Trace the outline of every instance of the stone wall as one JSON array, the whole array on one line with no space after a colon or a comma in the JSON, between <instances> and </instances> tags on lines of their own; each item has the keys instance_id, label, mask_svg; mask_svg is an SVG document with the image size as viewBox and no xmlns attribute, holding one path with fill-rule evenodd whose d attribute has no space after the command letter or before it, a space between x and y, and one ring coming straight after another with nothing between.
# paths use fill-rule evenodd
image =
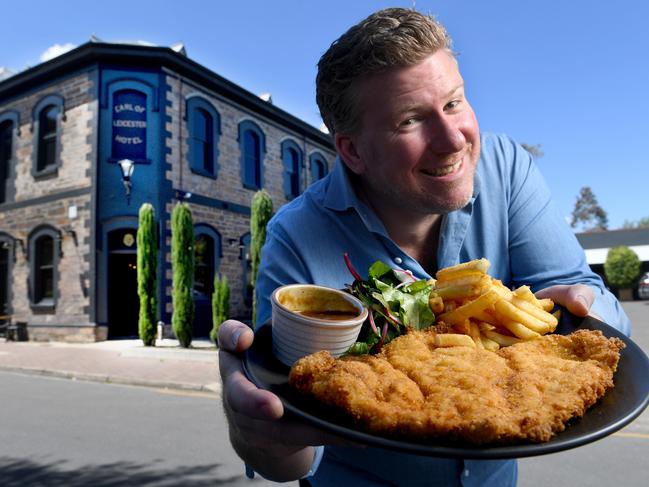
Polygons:
<instances>
[{"instance_id":1,"label":"stone wall","mask_svg":"<svg viewBox=\"0 0 649 487\"><path fill-rule=\"evenodd\" d=\"M0 206L0 229L23 242L24 251L18 245L11 275L13 320L27 322L31 339L63 338L72 340L91 341L96 340L96 331L90 320L90 288L91 270L89 266L91 215L91 165L93 120L96 115L96 101L92 99L93 83L90 73L84 72L51 84L16 100L0 105L0 113L6 110L17 110L20 115L20 126L14 141L15 158L14 199ZM58 297L55 309L51 311L35 311L30 303L28 284L31 266L28 253L30 232L42 225L53 227L61 236L59 244L61 250L56 273L55 291ZM64 97L65 115L61 123L61 164L55 176L36 180L32 174L32 156L35 134L32 130L32 109L39 100L52 93ZM76 207L76 216L70 213L70 207Z\"/></svg>"},{"instance_id":2,"label":"stone wall","mask_svg":"<svg viewBox=\"0 0 649 487\"><path fill-rule=\"evenodd\" d=\"M329 149L243 108L217 95L170 74L166 77L169 88L167 95L167 117L166 130L171 135L167 139L169 169L166 176L174 188L249 208L255 191L243 187L240 170L240 151L238 137L239 123L245 120L253 120L265 134L266 153L263 162L263 175L264 188L271 196L275 210L288 201L283 190L283 168L281 145L286 138L293 140L303 151L302 190L311 183L308 162L310 154L316 150L324 156L332 170L336 154ZM221 234L223 255L217 272L224 273L229 279L231 290L230 316L246 316L250 311L244 301L244 264L239 246L240 238L250 231L248 214L195 204L190 198L188 202L192 210L194 224L209 224ZM188 130L185 110L187 97L197 95L210 102L219 113L221 121L221 132L219 140L218 175L216 179L193 173L189 168L187 138ZM171 288L167 287L166 293L168 300L166 306L167 311L171 311ZM170 214L173 204L167 206L167 229L170 229ZM167 269L167 278L171 280L171 270Z\"/></svg>"},{"instance_id":3,"label":"stone wall","mask_svg":"<svg viewBox=\"0 0 649 487\"><path fill-rule=\"evenodd\" d=\"M95 67L57 79L12 100L0 100L0 114L11 109L19 114L19 125L14 142L16 164L9 201L0 205L0 231L16 239L16 258L11 267L11 305L14 321L28 322L30 339L47 340L93 341L106 338L106 328L95 326L93 315L95 284L106 277L97 275L91 266L95 253L93 231L95 226L93 210L94 193L93 170L97 155L98 102L95 97ZM310 154L316 150L323 155L332 170L335 155L331 148L292 131L223 97L167 71L165 78L167 86L159 87L166 94L165 113L166 179L174 189L188 191L201 197L189 201L195 224L207 224L217 230L221 237L222 255L217 272L227 275L231 288L231 316L248 317L250 310L245 300L245 257L239 245L241 238L249 232L249 208L254 191L243 187L240 174L239 123L246 119L255 122L265 134L264 189L270 193L276 210L287 201L283 188L282 142L288 138L303 150L302 191L312 182L308 164ZM219 113L221 122L217 179L192 173L188 161L186 99L195 93L209 101ZM56 262L56 307L52 310L35 310L30 301L28 285L32 265L28 255L30 234L41 225L48 225L59 234L60 256ZM60 164L55 175L35 178L32 173L34 143L33 108L42 98L49 95L58 95L64 99L64 111L60 129ZM174 202L170 201L160 217L166 230L167 250L169 246L170 220ZM170 283L165 290L164 311L172 313ZM167 253L164 274L171 283L170 257ZM219 206L218 202L229 204L230 208Z\"/></svg>"}]
</instances>

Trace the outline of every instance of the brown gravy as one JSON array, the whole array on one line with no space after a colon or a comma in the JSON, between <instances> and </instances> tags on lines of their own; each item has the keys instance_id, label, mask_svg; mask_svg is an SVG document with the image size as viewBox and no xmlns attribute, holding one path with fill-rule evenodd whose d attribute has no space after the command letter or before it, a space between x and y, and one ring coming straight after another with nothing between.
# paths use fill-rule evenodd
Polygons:
<instances>
[{"instance_id":1,"label":"brown gravy","mask_svg":"<svg viewBox=\"0 0 649 487\"><path fill-rule=\"evenodd\" d=\"M357 312L342 311L332 310L318 311L304 310L296 310L295 313L305 316L313 318L334 321L343 321L352 319L358 316L360 314Z\"/></svg>"}]
</instances>

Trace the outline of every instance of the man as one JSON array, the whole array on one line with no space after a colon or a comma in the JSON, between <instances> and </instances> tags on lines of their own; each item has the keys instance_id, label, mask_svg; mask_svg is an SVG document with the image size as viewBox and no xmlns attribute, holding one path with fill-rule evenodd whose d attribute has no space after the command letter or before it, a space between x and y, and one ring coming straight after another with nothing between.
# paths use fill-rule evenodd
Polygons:
<instances>
[{"instance_id":1,"label":"man","mask_svg":"<svg viewBox=\"0 0 649 487\"><path fill-rule=\"evenodd\" d=\"M335 41L319 62L317 99L324 121L333 135L339 159L333 172L279 211L269 225L257 286L259 324L270 319L269 294L279 285L306 281L338 288L352 281L343 261L343 253L348 251L356 268L366 270L376 259L413 272L419 278L429 278L439 268L486 256L492 263L490 273L510 287L529 283L539 296L550 297L581 317L592 311L628 334L630 324L616 301L605 289L600 279L589 270L580 246L550 201L550 195L528 153L504 136L480 135L476 119L464 93L464 84L444 28L432 18L407 9L387 9L371 15ZM272 393L258 389L244 378L238 358L231 353L246 350L254 339L251 331L239 322L226 321L220 331L220 364L224 387L224 404L234 448L250 467L270 479L282 481L307 477L313 485L424 485L507 486L516 484L517 468L515 460L489 461L429 458L346 444L309 426L284 419L281 401Z\"/></svg>"}]
</instances>

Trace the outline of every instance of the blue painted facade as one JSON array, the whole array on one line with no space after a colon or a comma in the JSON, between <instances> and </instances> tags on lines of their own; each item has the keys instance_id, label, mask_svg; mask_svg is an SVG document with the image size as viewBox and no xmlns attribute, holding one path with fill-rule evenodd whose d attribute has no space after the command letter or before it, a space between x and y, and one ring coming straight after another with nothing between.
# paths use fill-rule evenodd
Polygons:
<instances>
[{"instance_id":1,"label":"blue painted facade","mask_svg":"<svg viewBox=\"0 0 649 487\"><path fill-rule=\"evenodd\" d=\"M97 221L98 275L105 276L98 284L100 288L98 303L98 319L100 323L109 321L108 310L108 289L111 251L116 251L109 247L109 233L130 227L136 233L138 210L144 202L153 204L161 236L159 240L158 271L161 278L158 290L159 313L161 321L170 322L169 316L164 309L164 289L168 283L164 278L166 247L161 219L165 203L174 197L171 185L165 178L166 165L165 158L165 121L164 106L167 87L160 71L102 69L99 74L99 130L97 170ZM117 120L129 120L119 116L125 111L133 111L137 118L145 122L141 144L141 150L120 152L116 147L116 137L121 136L115 129ZM134 157L135 166L131 178L132 187L130 198L126 197L118 161L122 157ZM135 110L140 104L128 108L128 103L119 103L124 100L120 95L125 92L137 94L144 103L144 110Z\"/></svg>"}]
</instances>

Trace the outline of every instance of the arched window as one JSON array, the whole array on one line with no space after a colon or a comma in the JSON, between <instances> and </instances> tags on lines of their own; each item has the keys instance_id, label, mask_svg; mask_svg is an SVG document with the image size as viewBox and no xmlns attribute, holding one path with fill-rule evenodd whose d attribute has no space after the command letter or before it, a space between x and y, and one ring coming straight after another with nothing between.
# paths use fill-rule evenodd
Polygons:
<instances>
[{"instance_id":1,"label":"arched window","mask_svg":"<svg viewBox=\"0 0 649 487\"><path fill-rule=\"evenodd\" d=\"M261 129L252 121L248 120L239 123L239 141L241 156L240 162L241 166L242 183L245 188L257 190L262 188L263 184L263 175L262 171L265 152L265 136Z\"/></svg>"},{"instance_id":2,"label":"arched window","mask_svg":"<svg viewBox=\"0 0 649 487\"><path fill-rule=\"evenodd\" d=\"M13 159L13 141L14 123L10 120L0 121L0 203L8 202L8 188L11 172L11 167Z\"/></svg>"},{"instance_id":3,"label":"arched window","mask_svg":"<svg viewBox=\"0 0 649 487\"><path fill-rule=\"evenodd\" d=\"M47 235L42 235L35 240L34 247L34 302L37 303L47 300L53 300L54 296L54 237Z\"/></svg>"},{"instance_id":4,"label":"arched window","mask_svg":"<svg viewBox=\"0 0 649 487\"><path fill-rule=\"evenodd\" d=\"M214 289L213 285L215 273L218 268L221 255L221 237L217 231L207 225L197 225L195 228L195 247L194 288L195 295L210 297Z\"/></svg>"},{"instance_id":5,"label":"arched window","mask_svg":"<svg viewBox=\"0 0 649 487\"><path fill-rule=\"evenodd\" d=\"M43 226L33 231L29 238L30 282L30 299L32 308L36 308L53 310L56 306L57 294L56 285L58 277L57 273L58 263L60 256L60 246L61 234L53 228L48 226Z\"/></svg>"},{"instance_id":6,"label":"arched window","mask_svg":"<svg viewBox=\"0 0 649 487\"><path fill-rule=\"evenodd\" d=\"M11 297L10 295L12 287L11 277L12 275L12 264L15 259L15 250L13 238L7 234L0 233L0 316L6 316L10 315L12 311L11 306ZM0 324L3 324L3 320L0 317Z\"/></svg>"},{"instance_id":7,"label":"arched window","mask_svg":"<svg viewBox=\"0 0 649 487\"><path fill-rule=\"evenodd\" d=\"M35 177L55 174L61 163L60 158L60 152L61 124L64 117L64 113L63 98L58 95L49 95L38 102L35 106L33 112L34 150L32 173Z\"/></svg>"},{"instance_id":8,"label":"arched window","mask_svg":"<svg viewBox=\"0 0 649 487\"><path fill-rule=\"evenodd\" d=\"M309 156L310 162L311 181L314 182L325 177L328 172L328 168L326 160L323 155L318 152L314 152Z\"/></svg>"},{"instance_id":9,"label":"arched window","mask_svg":"<svg viewBox=\"0 0 649 487\"><path fill-rule=\"evenodd\" d=\"M41 172L56 164L56 146L58 133L57 124L58 118L60 111L58 107L53 105L49 105L42 110L39 115L39 129L38 150L37 171Z\"/></svg>"},{"instance_id":10,"label":"arched window","mask_svg":"<svg viewBox=\"0 0 649 487\"><path fill-rule=\"evenodd\" d=\"M218 142L220 134L220 118L219 114L213 106L207 101L197 96L193 96L187 100L187 115L189 138L188 136L189 156L188 154L190 168L193 172L210 177L216 177L218 170Z\"/></svg>"},{"instance_id":11,"label":"arched window","mask_svg":"<svg viewBox=\"0 0 649 487\"><path fill-rule=\"evenodd\" d=\"M301 182L302 152L295 142L286 139L281 145L282 157L284 168L284 178L283 185L285 194L287 199L292 199L299 195L301 191Z\"/></svg>"}]
</instances>

